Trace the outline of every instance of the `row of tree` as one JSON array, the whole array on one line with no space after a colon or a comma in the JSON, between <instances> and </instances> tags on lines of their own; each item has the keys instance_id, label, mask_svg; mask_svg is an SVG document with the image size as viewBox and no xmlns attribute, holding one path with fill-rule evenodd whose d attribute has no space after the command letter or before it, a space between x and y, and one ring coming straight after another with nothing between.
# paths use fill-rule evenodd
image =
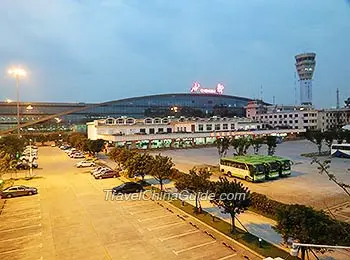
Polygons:
<instances>
[{"instance_id":1,"label":"row of tree","mask_svg":"<svg viewBox=\"0 0 350 260\"><path fill-rule=\"evenodd\" d=\"M254 138L241 136L242 137L222 137L215 140L215 143L220 157L225 156L230 148L231 146L234 150L236 155L243 155L247 154L248 149L252 146L256 155L264 143L266 143L268 147L268 155L274 155L277 144L277 136L267 136L266 138L262 138L258 137Z\"/></svg>"},{"instance_id":2,"label":"row of tree","mask_svg":"<svg viewBox=\"0 0 350 260\"><path fill-rule=\"evenodd\" d=\"M163 185L165 180L169 179L174 177L178 171L173 167L174 165L171 158L166 156L162 156L159 154L154 156L147 153L140 153L134 150L129 150L125 148L113 148L109 153L109 158L114 161L118 164L118 168L127 170L128 176L131 177L140 176L143 182L146 175L151 175L158 181L160 185L160 189L163 190Z\"/></svg>"},{"instance_id":3,"label":"row of tree","mask_svg":"<svg viewBox=\"0 0 350 260\"><path fill-rule=\"evenodd\" d=\"M68 137L68 143L77 149L85 152L89 152L91 154L95 155L95 154L100 152L104 149L105 143L104 139L91 140L87 138L85 134L74 132L75 133L71 133Z\"/></svg>"},{"instance_id":4,"label":"row of tree","mask_svg":"<svg viewBox=\"0 0 350 260\"><path fill-rule=\"evenodd\" d=\"M3 174L15 169L15 166L17 162L16 159L16 155L22 153L24 149L24 147L26 143L26 139L22 138L18 138L18 137L13 135L9 135L0 138L0 178L1 178Z\"/></svg>"},{"instance_id":5,"label":"row of tree","mask_svg":"<svg viewBox=\"0 0 350 260\"><path fill-rule=\"evenodd\" d=\"M323 132L319 130L310 130L306 131L305 136L306 139L313 143L317 145L319 156L320 154L321 156L323 143L327 143L326 144L330 152L333 143L335 140L339 144L343 143L345 141L346 143L350 143L350 130L337 129L333 129Z\"/></svg>"}]
</instances>

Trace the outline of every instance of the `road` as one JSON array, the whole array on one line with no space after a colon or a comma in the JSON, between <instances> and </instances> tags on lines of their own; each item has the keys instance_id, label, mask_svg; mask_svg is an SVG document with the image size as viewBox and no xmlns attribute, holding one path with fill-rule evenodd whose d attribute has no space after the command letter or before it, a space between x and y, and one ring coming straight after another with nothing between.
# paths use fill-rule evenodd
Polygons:
<instances>
[{"instance_id":1,"label":"road","mask_svg":"<svg viewBox=\"0 0 350 260\"><path fill-rule=\"evenodd\" d=\"M126 199L119 201L105 200L105 189L109 189L122 183L122 178L99 180L93 179L87 169L78 169L74 167L76 160L70 158L57 148L45 147L39 149L39 163L40 169L34 172L40 177L28 181L20 180L15 183L38 187L39 195L2 200L0 206L1 210L0 219L0 259L4 260L55 259L167 259L206 259L210 260L239 259L261 259L255 255L234 243L217 234L213 238L204 232L208 228L191 219L192 223L196 223L196 228L188 222L190 217L179 211L170 208L162 202L158 204L150 200L136 200ZM225 247L223 242L231 244L233 248Z\"/></svg>"}]
</instances>

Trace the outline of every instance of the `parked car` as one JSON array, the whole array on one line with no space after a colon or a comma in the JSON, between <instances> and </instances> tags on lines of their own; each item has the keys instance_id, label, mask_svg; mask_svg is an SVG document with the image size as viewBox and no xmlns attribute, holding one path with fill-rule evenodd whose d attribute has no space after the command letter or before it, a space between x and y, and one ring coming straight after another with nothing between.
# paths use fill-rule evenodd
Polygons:
<instances>
[{"instance_id":1,"label":"parked car","mask_svg":"<svg viewBox=\"0 0 350 260\"><path fill-rule=\"evenodd\" d=\"M135 193L139 192L144 191L144 189L142 185L138 183L132 182L127 182L113 188L112 191L113 194L118 194L131 193Z\"/></svg>"},{"instance_id":2,"label":"parked car","mask_svg":"<svg viewBox=\"0 0 350 260\"><path fill-rule=\"evenodd\" d=\"M30 155L24 155L26 156L21 155L23 156L19 157L19 161L24 161L22 160L29 161L30 159ZM33 155L31 156L32 160L37 160L38 159L37 155Z\"/></svg>"},{"instance_id":3,"label":"parked car","mask_svg":"<svg viewBox=\"0 0 350 260\"><path fill-rule=\"evenodd\" d=\"M92 174L97 172L103 169L109 169L109 168L102 166L98 166L94 168L89 172Z\"/></svg>"},{"instance_id":4,"label":"parked car","mask_svg":"<svg viewBox=\"0 0 350 260\"><path fill-rule=\"evenodd\" d=\"M21 170L26 170L30 168L30 165L28 161L24 160L19 162L18 162L16 166L16 169ZM32 164L32 168L38 168L38 164L37 161L33 161Z\"/></svg>"},{"instance_id":5,"label":"parked car","mask_svg":"<svg viewBox=\"0 0 350 260\"><path fill-rule=\"evenodd\" d=\"M119 173L113 170L106 170L108 171L103 171L103 172L97 175L94 175L95 179L113 178L120 177Z\"/></svg>"},{"instance_id":6,"label":"parked car","mask_svg":"<svg viewBox=\"0 0 350 260\"><path fill-rule=\"evenodd\" d=\"M32 187L22 186L12 186L7 188L2 191L0 191L0 194L1 198L8 198L22 196L37 194L38 193L36 188Z\"/></svg>"},{"instance_id":7,"label":"parked car","mask_svg":"<svg viewBox=\"0 0 350 260\"><path fill-rule=\"evenodd\" d=\"M70 158L71 156L71 158L77 153L81 153L79 151L75 150L72 151L68 153L67 153Z\"/></svg>"},{"instance_id":8,"label":"parked car","mask_svg":"<svg viewBox=\"0 0 350 260\"><path fill-rule=\"evenodd\" d=\"M97 171L92 173L92 174L94 177L98 175L103 174L105 172L113 170L112 169L105 167Z\"/></svg>"},{"instance_id":9,"label":"parked car","mask_svg":"<svg viewBox=\"0 0 350 260\"><path fill-rule=\"evenodd\" d=\"M64 151L68 154L74 151L76 151L76 148L69 148Z\"/></svg>"},{"instance_id":10,"label":"parked car","mask_svg":"<svg viewBox=\"0 0 350 260\"><path fill-rule=\"evenodd\" d=\"M72 158L76 159L85 158L85 156L81 153L74 153L72 157Z\"/></svg>"},{"instance_id":11,"label":"parked car","mask_svg":"<svg viewBox=\"0 0 350 260\"><path fill-rule=\"evenodd\" d=\"M91 161L89 161L83 160L85 161L81 161L76 164L76 165L78 168L85 167L91 167L95 166L95 163Z\"/></svg>"}]
</instances>

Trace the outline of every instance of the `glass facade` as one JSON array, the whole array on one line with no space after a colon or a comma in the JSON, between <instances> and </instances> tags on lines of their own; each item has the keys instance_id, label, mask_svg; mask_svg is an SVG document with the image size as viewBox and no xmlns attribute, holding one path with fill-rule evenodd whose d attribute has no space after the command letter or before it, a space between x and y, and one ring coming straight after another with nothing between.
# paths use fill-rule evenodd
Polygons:
<instances>
[{"instance_id":1,"label":"glass facade","mask_svg":"<svg viewBox=\"0 0 350 260\"><path fill-rule=\"evenodd\" d=\"M51 115L67 112L68 113L59 117L64 123L73 124L81 124L101 118L113 117L116 118L123 116L138 118L148 117L181 116L209 117L215 115L226 116L230 117L235 116L245 116L244 108L251 99L233 96L185 93L183 94L168 94L145 96L124 99L97 104L79 103L53 103L35 102L21 103L20 108L21 122L27 122L35 120ZM0 125L11 124L16 123L16 115L17 111L16 102L10 103L0 102ZM87 106L92 106L82 110L76 111Z\"/></svg>"}]
</instances>

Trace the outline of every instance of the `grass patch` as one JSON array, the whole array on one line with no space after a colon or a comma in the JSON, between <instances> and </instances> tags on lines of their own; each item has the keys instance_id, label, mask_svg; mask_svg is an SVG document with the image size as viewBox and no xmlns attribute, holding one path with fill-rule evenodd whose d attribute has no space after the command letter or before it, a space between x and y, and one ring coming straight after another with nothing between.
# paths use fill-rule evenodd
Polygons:
<instances>
[{"instance_id":1,"label":"grass patch","mask_svg":"<svg viewBox=\"0 0 350 260\"><path fill-rule=\"evenodd\" d=\"M191 205L185 202L183 207L181 200L172 200L168 201L173 205L184 211L190 215L196 218L214 228L220 232L228 236L258 253L264 256L277 257L281 257L285 259L296 260L300 258L293 257L287 252L264 240L261 243L261 247L259 247L258 237L243 230L236 228L236 233L231 233L231 225L225 221L220 219L216 217L213 220L213 215L203 211L203 212L199 214L194 212L194 206Z\"/></svg>"}]
</instances>

